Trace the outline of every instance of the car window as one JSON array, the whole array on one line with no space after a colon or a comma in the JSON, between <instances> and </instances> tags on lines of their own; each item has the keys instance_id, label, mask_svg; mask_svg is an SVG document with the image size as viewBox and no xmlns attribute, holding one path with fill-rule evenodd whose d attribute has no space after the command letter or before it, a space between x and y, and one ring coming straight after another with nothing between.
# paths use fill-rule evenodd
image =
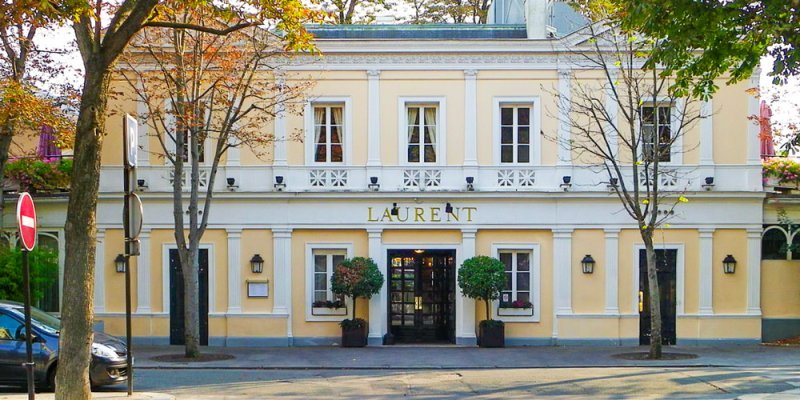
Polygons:
<instances>
[{"instance_id":1,"label":"car window","mask_svg":"<svg viewBox=\"0 0 800 400\"><path fill-rule=\"evenodd\" d=\"M22 323L16 319L6 314L0 313L0 340L16 340L16 335L17 331L22 325Z\"/></svg>"}]
</instances>

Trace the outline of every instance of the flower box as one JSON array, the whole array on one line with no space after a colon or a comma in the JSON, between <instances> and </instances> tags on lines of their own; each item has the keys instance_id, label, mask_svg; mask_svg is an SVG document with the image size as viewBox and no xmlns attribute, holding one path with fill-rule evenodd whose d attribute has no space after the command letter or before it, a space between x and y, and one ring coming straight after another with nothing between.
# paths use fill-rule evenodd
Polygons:
<instances>
[{"instance_id":1,"label":"flower box","mask_svg":"<svg viewBox=\"0 0 800 400\"><path fill-rule=\"evenodd\" d=\"M498 310L498 316L533 316L533 307L524 308L500 307Z\"/></svg>"},{"instance_id":2,"label":"flower box","mask_svg":"<svg viewBox=\"0 0 800 400\"><path fill-rule=\"evenodd\" d=\"M324 307L312 307L312 315L317 316L347 316L347 308L345 307L334 308Z\"/></svg>"}]
</instances>

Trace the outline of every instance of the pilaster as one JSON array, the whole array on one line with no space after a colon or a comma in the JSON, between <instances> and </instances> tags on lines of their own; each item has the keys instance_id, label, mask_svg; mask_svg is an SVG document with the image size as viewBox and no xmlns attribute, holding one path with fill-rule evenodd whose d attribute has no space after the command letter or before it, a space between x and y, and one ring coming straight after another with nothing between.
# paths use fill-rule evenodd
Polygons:
<instances>
[{"instance_id":1,"label":"pilaster","mask_svg":"<svg viewBox=\"0 0 800 400\"><path fill-rule=\"evenodd\" d=\"M699 307L698 314L709 315L713 314L713 237L714 229L699 229L699 245L700 249L699 270L699 291L698 295L699 301Z\"/></svg>"},{"instance_id":2,"label":"pilaster","mask_svg":"<svg viewBox=\"0 0 800 400\"><path fill-rule=\"evenodd\" d=\"M274 275L272 285L274 295L273 310L273 314L290 314L292 277L291 276L291 241L292 229L288 227L276 227L272 229L273 235L273 261ZM289 320L289 330L291 333L291 314Z\"/></svg>"},{"instance_id":3,"label":"pilaster","mask_svg":"<svg viewBox=\"0 0 800 400\"><path fill-rule=\"evenodd\" d=\"M151 267L150 262L151 254L150 237L151 231L148 229L142 231L139 236L140 246L140 255L136 257L137 265L137 304L136 313L143 314L147 314L152 312L151 305Z\"/></svg>"},{"instance_id":4,"label":"pilaster","mask_svg":"<svg viewBox=\"0 0 800 400\"><path fill-rule=\"evenodd\" d=\"M388 307L388 280L389 274L388 263L382 250L382 235L383 229L379 228L377 229L367 229L368 237L368 255L375 261L385 278L379 293L373 296L369 302L369 336L368 340L373 344L382 344L383 337L388 331L387 313Z\"/></svg>"},{"instance_id":5,"label":"pilaster","mask_svg":"<svg viewBox=\"0 0 800 400\"><path fill-rule=\"evenodd\" d=\"M760 300L761 274L761 240L762 228L747 229L747 263L746 267L747 281L747 313L753 315L761 315ZM741 270L737 267L737 274Z\"/></svg>"},{"instance_id":6,"label":"pilaster","mask_svg":"<svg viewBox=\"0 0 800 400\"><path fill-rule=\"evenodd\" d=\"M475 329L475 301L463 295L460 288L457 288L456 305L456 340L457 344L475 344L476 340ZM457 257L457 265L461 265L463 261L476 255L476 238L477 228L467 228L462 230L462 253L460 257Z\"/></svg>"},{"instance_id":7,"label":"pilaster","mask_svg":"<svg viewBox=\"0 0 800 400\"><path fill-rule=\"evenodd\" d=\"M106 283L105 274L105 229L99 228L96 231L95 271L94 298L94 313L105 313L105 287Z\"/></svg>"},{"instance_id":8,"label":"pilaster","mask_svg":"<svg viewBox=\"0 0 800 400\"><path fill-rule=\"evenodd\" d=\"M559 117L558 140L558 165L568 166L572 164L570 143L571 129L570 117L571 107L571 79L572 71L569 69L559 69L558 74L559 105L558 112Z\"/></svg>"},{"instance_id":9,"label":"pilaster","mask_svg":"<svg viewBox=\"0 0 800 400\"><path fill-rule=\"evenodd\" d=\"M227 229L227 239L228 271L228 314L236 314L241 313L242 294L241 296L242 288L241 271L242 267L241 254L241 241L242 229Z\"/></svg>"},{"instance_id":10,"label":"pilaster","mask_svg":"<svg viewBox=\"0 0 800 400\"><path fill-rule=\"evenodd\" d=\"M605 297L604 314L619 314L619 261L619 235L620 229L605 229L605 262L603 267L605 268Z\"/></svg>"},{"instance_id":11,"label":"pilaster","mask_svg":"<svg viewBox=\"0 0 800 400\"><path fill-rule=\"evenodd\" d=\"M714 145L713 128L713 104L711 99L700 102L700 114L701 118L700 123L700 133L701 139L699 144L700 148L700 156L699 165L710 166L714 164L714 159L713 149Z\"/></svg>"},{"instance_id":12,"label":"pilaster","mask_svg":"<svg viewBox=\"0 0 800 400\"><path fill-rule=\"evenodd\" d=\"M367 112L368 120L368 154L367 167L381 167L380 126L380 70L367 70L368 84L368 108Z\"/></svg>"},{"instance_id":13,"label":"pilaster","mask_svg":"<svg viewBox=\"0 0 800 400\"><path fill-rule=\"evenodd\" d=\"M465 118L464 125L464 167L475 167L478 165L477 158L477 81L478 70L464 70L465 90L465 110L464 114Z\"/></svg>"},{"instance_id":14,"label":"pilaster","mask_svg":"<svg viewBox=\"0 0 800 400\"><path fill-rule=\"evenodd\" d=\"M276 113L274 123L275 132L274 133L275 138L274 145L274 158L273 165L277 167L284 167L288 165L287 160L287 114L285 105L283 101L285 94L279 92L276 106ZM278 87L281 88L281 92L285 86L285 76L281 73L277 73L277 79Z\"/></svg>"}]
</instances>

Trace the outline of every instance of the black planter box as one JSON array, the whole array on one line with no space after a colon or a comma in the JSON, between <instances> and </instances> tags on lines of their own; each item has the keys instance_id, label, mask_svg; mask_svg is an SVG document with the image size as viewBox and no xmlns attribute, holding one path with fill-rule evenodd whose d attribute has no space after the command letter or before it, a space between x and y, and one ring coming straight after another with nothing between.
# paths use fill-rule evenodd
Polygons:
<instances>
[{"instance_id":1,"label":"black planter box","mask_svg":"<svg viewBox=\"0 0 800 400\"><path fill-rule=\"evenodd\" d=\"M367 327L366 325L362 327L350 328L342 328L342 334L341 343L342 347L363 347L367 345Z\"/></svg>"},{"instance_id":2,"label":"black planter box","mask_svg":"<svg viewBox=\"0 0 800 400\"><path fill-rule=\"evenodd\" d=\"M504 325L498 325L486 326L482 323L479 327L478 345L481 347L496 348L504 347Z\"/></svg>"}]
</instances>

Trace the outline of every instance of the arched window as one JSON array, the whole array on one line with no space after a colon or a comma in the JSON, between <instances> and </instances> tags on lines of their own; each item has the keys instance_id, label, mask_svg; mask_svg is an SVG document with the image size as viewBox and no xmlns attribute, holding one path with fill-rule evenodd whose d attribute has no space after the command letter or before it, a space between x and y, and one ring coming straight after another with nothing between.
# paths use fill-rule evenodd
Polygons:
<instances>
[{"instance_id":1,"label":"arched window","mask_svg":"<svg viewBox=\"0 0 800 400\"><path fill-rule=\"evenodd\" d=\"M762 255L762 260L783 260L787 259L788 241L788 236L783 227L776 225L766 226L762 237L762 247L761 251ZM800 251L795 251L798 253L798 257L800 257Z\"/></svg>"}]
</instances>

